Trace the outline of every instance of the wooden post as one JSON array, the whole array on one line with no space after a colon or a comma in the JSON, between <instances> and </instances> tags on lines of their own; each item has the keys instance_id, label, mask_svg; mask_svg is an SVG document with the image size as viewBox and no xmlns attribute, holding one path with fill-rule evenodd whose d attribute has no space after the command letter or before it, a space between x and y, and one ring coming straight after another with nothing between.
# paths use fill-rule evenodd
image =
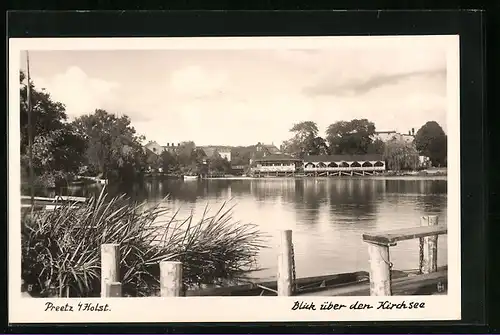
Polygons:
<instances>
[{"instance_id":1,"label":"wooden post","mask_svg":"<svg viewBox=\"0 0 500 335\"><path fill-rule=\"evenodd\" d=\"M291 296L292 294L292 252L292 230L285 230L281 232L279 249L278 260L277 286L278 296Z\"/></svg>"},{"instance_id":2,"label":"wooden post","mask_svg":"<svg viewBox=\"0 0 500 335\"><path fill-rule=\"evenodd\" d=\"M370 264L369 270L370 276L370 296L390 296L391 294L390 258L389 253L389 246L372 243L368 243L369 262Z\"/></svg>"},{"instance_id":3,"label":"wooden post","mask_svg":"<svg viewBox=\"0 0 500 335\"><path fill-rule=\"evenodd\" d=\"M420 238L420 260L419 265L420 273L424 274L428 274L437 271L437 255L438 235ZM431 226L438 225L438 216L423 216L421 219L421 226Z\"/></svg>"},{"instance_id":4,"label":"wooden post","mask_svg":"<svg viewBox=\"0 0 500 335\"><path fill-rule=\"evenodd\" d=\"M167 261L161 261L160 264L160 291L161 297L178 297L183 295L183 271L181 262Z\"/></svg>"},{"instance_id":5,"label":"wooden post","mask_svg":"<svg viewBox=\"0 0 500 335\"><path fill-rule=\"evenodd\" d=\"M119 244L102 244L101 247L101 297L108 297L107 287L106 283L119 282L119 258L120 260Z\"/></svg>"},{"instance_id":6,"label":"wooden post","mask_svg":"<svg viewBox=\"0 0 500 335\"><path fill-rule=\"evenodd\" d=\"M107 295L105 296L108 297L122 297L122 286L120 282L107 282L106 285L106 289L105 291Z\"/></svg>"}]
</instances>

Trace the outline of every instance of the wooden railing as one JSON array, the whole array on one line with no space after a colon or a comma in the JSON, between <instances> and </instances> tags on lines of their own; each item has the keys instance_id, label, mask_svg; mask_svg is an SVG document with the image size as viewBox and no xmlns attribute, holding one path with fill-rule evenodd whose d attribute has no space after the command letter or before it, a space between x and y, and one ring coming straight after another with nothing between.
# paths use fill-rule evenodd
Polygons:
<instances>
[{"instance_id":1,"label":"wooden railing","mask_svg":"<svg viewBox=\"0 0 500 335\"><path fill-rule=\"evenodd\" d=\"M370 265L369 269L370 275L370 296L389 296L392 294L391 285L391 272L392 264L390 260L390 255L389 248L396 245L400 241L408 240L420 238L420 255L419 264L420 274L429 274L437 271L437 249L438 235L447 234L447 226L438 224L438 216L425 216L421 218L421 226L412 228L394 230L375 233L369 233L363 234L363 241L367 243L368 247L369 259Z\"/></svg>"}]
</instances>

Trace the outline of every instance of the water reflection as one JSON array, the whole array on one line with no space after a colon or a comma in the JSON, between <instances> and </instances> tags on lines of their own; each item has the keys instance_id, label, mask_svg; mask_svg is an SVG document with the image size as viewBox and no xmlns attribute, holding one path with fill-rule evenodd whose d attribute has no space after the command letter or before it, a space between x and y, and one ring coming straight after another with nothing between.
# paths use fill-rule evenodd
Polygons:
<instances>
[{"instance_id":1,"label":"water reflection","mask_svg":"<svg viewBox=\"0 0 500 335\"><path fill-rule=\"evenodd\" d=\"M352 271L367 270L368 262L367 249L361 239L362 233L417 226L422 215L438 214L440 222L446 224L447 216L447 180L359 178L305 178L301 179L283 178L252 180L215 180L185 181L181 180L149 181L139 185L108 185L108 193L115 194L125 191L133 200L155 202L164 201L163 205L176 210L180 208L179 216L193 212L200 216L207 204L215 210L226 200L235 205L234 214L236 220L258 224L261 230L271 235L268 248L262 251L259 260L260 267L269 268L255 274L262 279L274 279L276 270L276 250L279 229L293 229L297 276L313 276ZM416 268L418 263L418 241L400 242L391 254L395 268ZM447 264L447 237L442 235L439 239L438 265ZM99 191L99 187L70 188L62 192L82 196L88 196Z\"/></svg>"}]
</instances>

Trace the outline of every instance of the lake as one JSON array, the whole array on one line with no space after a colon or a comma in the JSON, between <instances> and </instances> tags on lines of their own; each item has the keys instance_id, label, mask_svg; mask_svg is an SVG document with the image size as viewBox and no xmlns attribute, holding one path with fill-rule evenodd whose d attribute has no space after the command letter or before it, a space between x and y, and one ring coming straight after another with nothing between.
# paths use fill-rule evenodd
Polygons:
<instances>
[{"instance_id":1,"label":"lake","mask_svg":"<svg viewBox=\"0 0 500 335\"><path fill-rule=\"evenodd\" d=\"M269 248L261 251L258 261L263 270L254 273L253 277L268 280L276 278L277 251L279 231L292 228L297 278L363 270L369 271L367 247L362 241L362 233L418 226L422 215L439 215L439 223L447 224L447 182L445 178L435 179L415 177L401 178L363 178L271 178L236 180L221 179L192 181L175 180L159 181L148 181L139 187L135 187L131 194L135 199L152 202L165 201L163 205L179 211L179 217L188 216L192 210L196 218L201 216L208 202L212 214L226 201L234 206L233 217L237 220L258 225L262 231L270 235ZM419 250L418 240L402 241L391 249L391 259L395 269L418 269ZM438 266L447 265L447 235L440 235L438 242ZM70 192L76 195L86 195L79 192ZM169 194L167 201L162 199Z\"/></svg>"}]
</instances>

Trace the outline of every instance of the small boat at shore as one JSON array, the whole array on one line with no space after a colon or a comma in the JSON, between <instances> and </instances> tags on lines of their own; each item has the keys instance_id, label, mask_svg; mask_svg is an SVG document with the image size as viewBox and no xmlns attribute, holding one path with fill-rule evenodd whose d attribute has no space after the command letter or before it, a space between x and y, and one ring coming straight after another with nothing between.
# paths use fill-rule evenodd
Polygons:
<instances>
[{"instance_id":1,"label":"small boat at shore","mask_svg":"<svg viewBox=\"0 0 500 335\"><path fill-rule=\"evenodd\" d=\"M315 296L370 296L370 290L369 273L366 271L356 271L358 272L343 273L331 275L301 278L296 279L296 289L294 295ZM392 270L391 275L393 282L393 295L429 295L438 294L438 287L442 287L445 291L447 287L447 265L438 269L438 271L427 275L418 275L413 271ZM277 281L267 281L265 282L256 282L226 287L205 288L186 291L186 296L277 296Z\"/></svg>"},{"instance_id":2,"label":"small boat at shore","mask_svg":"<svg viewBox=\"0 0 500 335\"><path fill-rule=\"evenodd\" d=\"M84 197L70 196L55 196L54 198L44 197L33 197L34 203L34 211L41 210L54 210L61 206L61 204L66 203L75 203L76 205L80 204L85 203L88 199ZM26 211L31 209L31 196L21 196L21 210Z\"/></svg>"},{"instance_id":3,"label":"small boat at shore","mask_svg":"<svg viewBox=\"0 0 500 335\"><path fill-rule=\"evenodd\" d=\"M196 175L184 175L183 178L185 180L197 180L199 177Z\"/></svg>"}]
</instances>

